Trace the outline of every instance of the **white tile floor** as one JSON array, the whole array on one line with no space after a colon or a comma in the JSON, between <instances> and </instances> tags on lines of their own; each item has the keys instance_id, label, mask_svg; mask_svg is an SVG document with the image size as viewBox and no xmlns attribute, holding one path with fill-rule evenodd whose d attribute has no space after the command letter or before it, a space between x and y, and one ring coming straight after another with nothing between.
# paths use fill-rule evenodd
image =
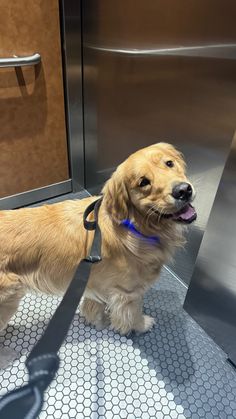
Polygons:
<instances>
[{"instance_id":1,"label":"white tile floor","mask_svg":"<svg viewBox=\"0 0 236 419\"><path fill-rule=\"evenodd\" d=\"M133 419L187 418L226 419L236 418L236 373L226 361L226 356L184 311L182 305L186 289L168 271L163 270L160 282L147 294L145 301L145 311L157 318L157 323L153 330L144 335L132 335L126 338L108 330L98 332L94 329L85 325L83 319L76 315L65 342L60 352L61 364L57 377L48 390L40 419L66 418ZM27 379L24 361L28 352L40 336L60 300L54 297L29 295L24 298L18 312L5 332L0 335L0 346L11 353L15 353L16 359L4 370L0 372L1 394L25 383Z\"/></svg>"}]
</instances>

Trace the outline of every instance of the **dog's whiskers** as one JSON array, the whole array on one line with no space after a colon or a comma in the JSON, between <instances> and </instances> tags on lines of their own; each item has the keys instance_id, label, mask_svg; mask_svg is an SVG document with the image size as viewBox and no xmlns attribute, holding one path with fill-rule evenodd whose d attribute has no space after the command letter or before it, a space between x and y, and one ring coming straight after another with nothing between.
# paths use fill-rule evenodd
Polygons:
<instances>
[{"instance_id":1,"label":"dog's whiskers","mask_svg":"<svg viewBox=\"0 0 236 419\"><path fill-rule=\"evenodd\" d=\"M155 203L154 205L151 205L153 206L149 208L147 212L145 218L148 225L149 219L155 210L157 210Z\"/></svg>"},{"instance_id":2,"label":"dog's whiskers","mask_svg":"<svg viewBox=\"0 0 236 419\"><path fill-rule=\"evenodd\" d=\"M195 187L196 185L199 186L203 180L203 177L201 176L197 178L194 178L194 176L189 178L190 180L194 185Z\"/></svg>"},{"instance_id":3,"label":"dog's whiskers","mask_svg":"<svg viewBox=\"0 0 236 419\"><path fill-rule=\"evenodd\" d=\"M151 214L152 216L155 211L156 215L158 212L158 223L160 222L162 215L165 215L166 213L164 209L159 209L156 204L155 204L151 206L148 210L146 214L145 218L147 225L149 222L149 218L150 220Z\"/></svg>"}]
</instances>

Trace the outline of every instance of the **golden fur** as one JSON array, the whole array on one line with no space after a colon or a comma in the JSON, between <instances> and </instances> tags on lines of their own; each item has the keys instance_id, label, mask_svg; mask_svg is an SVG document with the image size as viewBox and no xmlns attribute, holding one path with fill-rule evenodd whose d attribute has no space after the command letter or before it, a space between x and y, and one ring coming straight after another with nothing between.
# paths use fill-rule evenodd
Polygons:
<instances>
[{"instance_id":1,"label":"golden fur","mask_svg":"<svg viewBox=\"0 0 236 419\"><path fill-rule=\"evenodd\" d=\"M160 214L177 210L171 192L174 183L186 181L185 166L182 156L169 144L159 143L136 152L120 165L105 185L102 192L104 196L99 213L99 223L102 234L102 252L103 260L93 268L81 307L81 312L89 323L101 328L109 324L123 335L133 330L144 332L152 327L154 319L142 313L142 299L144 294L156 279L163 265L173 254L175 248L183 244L183 226L170 219L161 218ZM84 230L82 221L84 209L98 197L90 197L82 200L66 201L60 203L33 208L26 208L0 212L0 329L4 328L17 309L21 298L30 289L48 293L59 294L64 293L80 260L88 254L94 233ZM154 244L136 236L119 224L124 218L130 218L141 232L146 235L159 236L161 244ZM148 177L152 183L142 188L138 185L143 177ZM165 165L166 160L174 160L175 168L170 168Z\"/></svg>"}]
</instances>

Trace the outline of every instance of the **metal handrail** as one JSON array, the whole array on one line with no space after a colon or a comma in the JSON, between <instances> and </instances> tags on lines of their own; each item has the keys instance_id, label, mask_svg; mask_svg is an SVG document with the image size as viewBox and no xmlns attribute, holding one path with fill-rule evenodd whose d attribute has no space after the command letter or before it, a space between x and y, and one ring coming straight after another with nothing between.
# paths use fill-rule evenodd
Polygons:
<instances>
[{"instance_id":1,"label":"metal handrail","mask_svg":"<svg viewBox=\"0 0 236 419\"><path fill-rule=\"evenodd\" d=\"M5 58L0 58L0 68L17 67L28 66L32 66L36 65L41 62L41 57L39 53L35 53L35 54L28 56L20 56L22 57L17 56Z\"/></svg>"}]
</instances>

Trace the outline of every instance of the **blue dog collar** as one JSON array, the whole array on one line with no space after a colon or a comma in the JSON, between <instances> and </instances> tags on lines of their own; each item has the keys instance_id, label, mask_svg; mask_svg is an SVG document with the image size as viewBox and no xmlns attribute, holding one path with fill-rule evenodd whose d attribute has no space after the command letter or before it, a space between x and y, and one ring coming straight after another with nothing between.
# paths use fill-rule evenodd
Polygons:
<instances>
[{"instance_id":1,"label":"blue dog collar","mask_svg":"<svg viewBox=\"0 0 236 419\"><path fill-rule=\"evenodd\" d=\"M147 236L142 233L139 231L137 229L134 225L133 222L128 219L126 219L122 221L121 224L122 225L130 231L135 235L138 237L139 237L154 244L160 244L160 238L157 236Z\"/></svg>"}]
</instances>

